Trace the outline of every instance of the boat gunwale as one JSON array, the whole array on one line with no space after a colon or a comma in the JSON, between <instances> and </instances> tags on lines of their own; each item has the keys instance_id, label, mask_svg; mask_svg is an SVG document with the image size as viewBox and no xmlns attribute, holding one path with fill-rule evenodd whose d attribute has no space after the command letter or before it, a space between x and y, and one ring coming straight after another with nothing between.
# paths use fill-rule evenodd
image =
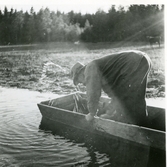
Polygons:
<instances>
[{"instance_id":1,"label":"boat gunwale","mask_svg":"<svg viewBox=\"0 0 167 167\"><path fill-rule=\"evenodd\" d=\"M132 126L138 128L142 130L142 129L147 130L155 131L156 132L160 132L165 134L167 132L163 131L154 129L141 126L140 126L133 124L129 124L113 120L108 119L104 119L97 116L95 116L94 119L98 119L103 120L109 122L116 123L124 125L131 127ZM69 110L56 107L47 105L41 103L37 103L37 105L41 105L46 107L56 109L62 111L69 112L73 114L81 115L85 117L86 114L81 113L72 111ZM50 119L49 117L48 119Z\"/></svg>"}]
</instances>

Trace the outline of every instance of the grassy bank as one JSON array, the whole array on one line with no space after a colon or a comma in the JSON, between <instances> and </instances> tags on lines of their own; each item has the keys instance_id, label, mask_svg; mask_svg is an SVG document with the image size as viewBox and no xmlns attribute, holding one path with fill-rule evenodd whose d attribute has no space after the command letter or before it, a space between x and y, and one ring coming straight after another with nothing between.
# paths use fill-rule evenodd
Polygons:
<instances>
[{"instance_id":1,"label":"grassy bank","mask_svg":"<svg viewBox=\"0 0 167 167\"><path fill-rule=\"evenodd\" d=\"M94 59L103 56L113 53L126 50L140 50L146 52L150 57L152 61L152 69L149 78L147 96L164 96L164 77L165 64L164 53L164 47L162 46L159 48L157 44L152 47L143 43L121 43L81 43L77 44L71 43L59 43L41 44L29 45L7 46L0 46L0 85L7 87L14 87L23 88L45 92L51 92L61 94L70 93L75 91L75 88L69 76L70 68L78 61L79 61L85 64Z\"/></svg>"}]
</instances>

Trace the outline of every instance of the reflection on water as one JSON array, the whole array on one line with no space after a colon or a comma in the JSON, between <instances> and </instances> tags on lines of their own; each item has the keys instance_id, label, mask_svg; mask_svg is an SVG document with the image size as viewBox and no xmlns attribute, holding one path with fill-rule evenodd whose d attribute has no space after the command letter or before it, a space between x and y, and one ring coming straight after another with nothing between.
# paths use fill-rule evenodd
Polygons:
<instances>
[{"instance_id":1,"label":"reflection on water","mask_svg":"<svg viewBox=\"0 0 167 167\"><path fill-rule=\"evenodd\" d=\"M117 167L126 166L146 166L148 163L148 156L150 151L149 148L133 146L130 144L120 142L114 139L112 141L106 138L106 139L95 136L92 134L87 134L78 130L66 127L62 125L49 122L42 118L36 103L49 99L56 98L57 96L53 94L42 94L42 93L18 89L8 89L0 87L0 166L9 167L48 167L46 166L68 167L101 166ZM152 154L154 159L157 155ZM158 166L162 165L157 161ZM148 166L153 166L150 162Z\"/></svg>"}]
</instances>

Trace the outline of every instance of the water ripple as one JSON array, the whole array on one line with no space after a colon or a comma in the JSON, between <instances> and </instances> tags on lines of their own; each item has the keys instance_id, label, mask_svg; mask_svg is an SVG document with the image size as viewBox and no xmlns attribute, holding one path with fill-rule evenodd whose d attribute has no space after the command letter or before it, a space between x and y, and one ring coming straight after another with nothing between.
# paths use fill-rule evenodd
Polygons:
<instances>
[{"instance_id":1,"label":"water ripple","mask_svg":"<svg viewBox=\"0 0 167 167\"><path fill-rule=\"evenodd\" d=\"M99 167L116 166L125 166L124 162L122 161L122 157L127 157L127 151L132 150L130 146L121 145L121 143L112 143L106 144L109 142L100 140L100 142L93 139L89 136L81 132L81 140L79 141L80 138L75 130L72 138L70 138L71 134L66 134L74 131L70 131L64 132L60 127L61 133L55 133L52 131L40 128L41 120L41 115L37 107L37 103L49 99L56 98L56 95L50 94L44 94L27 90L15 89L8 89L0 87L0 167L51 167L49 166L57 167L78 167L95 166ZM135 151L128 158L124 158L126 162L134 156L140 157L136 154L138 149L135 148ZM141 160L146 157L143 149L142 151Z\"/></svg>"},{"instance_id":2,"label":"water ripple","mask_svg":"<svg viewBox=\"0 0 167 167\"><path fill-rule=\"evenodd\" d=\"M0 156L0 166L8 167L23 166L27 167L36 166L34 167L58 166L62 167L66 166L68 167L80 161L85 159L86 162L89 157L85 147L80 147L67 139L63 137L58 135L54 135L49 131L44 131L39 129L41 119L41 115L37 107L37 103L43 100L51 99L53 95L55 99L56 95L48 94L43 94L36 92L26 90L14 89L8 89L0 87L0 128Z\"/></svg>"}]
</instances>

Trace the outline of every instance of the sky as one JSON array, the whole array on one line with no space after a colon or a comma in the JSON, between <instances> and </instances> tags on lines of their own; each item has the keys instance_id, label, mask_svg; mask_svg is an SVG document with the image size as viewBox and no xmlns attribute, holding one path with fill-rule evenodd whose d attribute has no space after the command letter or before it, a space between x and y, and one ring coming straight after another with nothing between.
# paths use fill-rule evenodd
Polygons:
<instances>
[{"instance_id":1,"label":"sky","mask_svg":"<svg viewBox=\"0 0 167 167\"><path fill-rule=\"evenodd\" d=\"M38 12L41 8L45 8L48 7L51 11L55 11L59 10L59 11L67 13L71 11L72 10L75 12L81 12L82 14L89 13L91 14L96 12L99 9L101 9L105 11L106 13L110 9L113 4L116 4L117 6L122 5L126 7L127 6L130 4L164 4L165 0L155 0L115 0L117 1L109 0L0 0L0 10L2 10L3 11L5 6L10 10L11 8L16 9L19 11L21 10L29 12L32 6L34 8L35 12Z\"/></svg>"}]
</instances>

